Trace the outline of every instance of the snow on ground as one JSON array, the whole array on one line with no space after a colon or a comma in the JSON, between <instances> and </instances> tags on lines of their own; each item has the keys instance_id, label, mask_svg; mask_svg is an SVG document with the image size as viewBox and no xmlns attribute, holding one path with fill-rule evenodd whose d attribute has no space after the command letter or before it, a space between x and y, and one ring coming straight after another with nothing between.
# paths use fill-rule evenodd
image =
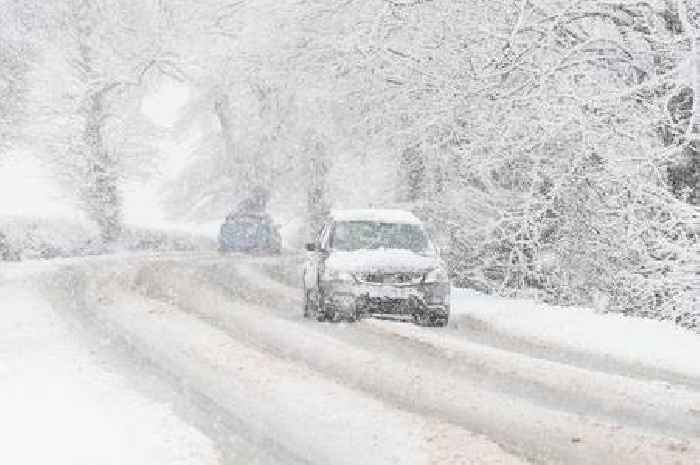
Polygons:
<instances>
[{"instance_id":1,"label":"snow on ground","mask_svg":"<svg viewBox=\"0 0 700 465\"><path fill-rule=\"evenodd\" d=\"M394 322L370 319L365 322L367 329L386 336L390 335L411 341L427 352L437 352L454 366L454 371L464 370L468 373L477 373L482 383L488 379L509 380L510 384L535 387L531 394L535 398L545 397L551 404L557 402L572 410L618 418L625 418L627 422L656 428L660 431L682 428L691 433L695 432L700 425L692 413L700 404L700 393L683 386L670 384L666 382L635 379L617 374L607 373L543 359L474 342L455 331L429 331L414 325L398 324Z\"/></svg>"},{"instance_id":2,"label":"snow on ground","mask_svg":"<svg viewBox=\"0 0 700 465\"><path fill-rule=\"evenodd\" d=\"M592 423L575 414L479 387L457 371L431 365L432 359L393 360L389 352L381 356L368 349L373 335L354 343L337 335L345 331L362 338L367 331L381 330L387 348L407 350L406 341L421 342L445 352L452 363L475 360L504 373L504 379L547 380L546 387L563 392L594 391L607 400L602 410L635 412L637 402L655 415L667 407L672 424L698 399L695 394L655 384L568 367L462 341L460 332L450 328L437 330L373 321L354 326L308 325L276 316L275 311L231 300L229 295L175 272L172 260L212 259L210 254L125 255L120 257L97 257L18 264L0 268L0 436L10 447L0 447L0 463L25 464L43 463L79 465L83 463L174 464L217 463L214 445L201 433L179 420L166 405L158 404L129 388L124 379L96 360L75 338L46 301L21 282L29 282L33 273L50 273L65 265L77 271L92 262L91 279L111 260L116 267L154 261L152 270L139 274L139 290L165 298L168 304L133 294L131 278L109 279L109 298L101 304L100 314L125 332L143 351L186 378L224 408L241 416L260 436L271 433L287 449L321 463L393 463L471 463L453 455L441 456L459 445L480 451L474 462L515 463L519 461L482 436L454 427L455 423L511 444L522 442L541 454L570 458L569 463L597 463L602 457L667 463L686 454L682 463L698 463L695 448L678 455L674 440L597 419ZM491 330L553 347L605 355L611 358L672 370L697 378L698 372L689 358L700 348L697 335L663 323L596 313L586 309L555 308L529 301L496 298L457 288L453 291L454 322L478 320ZM299 290L271 280L252 266L239 265L252 285L251 292L280 293L298 298ZM579 452L571 437L595 447ZM388 337L387 332L407 337L403 341Z\"/></svg>"},{"instance_id":3,"label":"snow on ground","mask_svg":"<svg viewBox=\"0 0 700 465\"><path fill-rule=\"evenodd\" d=\"M128 387L122 377L97 361L75 338L70 330L54 311L49 303L28 287L5 285L0 288L0 415L0 463L16 465L50 464L55 465L159 465L218 464L218 455L209 439L177 418L168 405L156 403Z\"/></svg>"},{"instance_id":4,"label":"snow on ground","mask_svg":"<svg viewBox=\"0 0 700 465\"><path fill-rule=\"evenodd\" d=\"M239 418L241 425L249 429L248 435L266 443L271 438L292 456L317 464L410 464L521 465L523 461L505 452L498 446L482 436L473 434L459 427L435 418L423 417L394 409L380 401L320 375L303 364L290 363L257 347L253 348L239 342L223 331L193 315L185 313L172 306L123 292L110 296L111 305L102 309L103 316L128 334L133 343L159 363L191 380L193 388L216 400L221 407Z\"/></svg>"},{"instance_id":5,"label":"snow on ground","mask_svg":"<svg viewBox=\"0 0 700 465\"><path fill-rule=\"evenodd\" d=\"M226 278L238 282L239 288L222 290L188 266L181 270L163 263L138 273L139 288L148 295L169 302L225 329L229 336L284 359L308 366L324 376L403 409L433 415L445 421L482 434L539 463L595 464L600 463L698 463L698 452L690 441L676 439L664 431L656 432L630 425L621 425L616 418L589 417L559 406L545 404L483 385L480 381L434 359L429 350L424 354L411 349L412 342L386 338L377 341L359 324L322 325L302 320L298 307L269 301L263 297L264 292L274 293L278 290L257 284L257 277L240 273ZM239 292L251 292L251 302L230 298ZM150 339L162 343L163 338L158 336ZM291 311L298 315L292 319L287 316ZM253 303L257 294L259 305ZM582 449L578 444L589 445Z\"/></svg>"},{"instance_id":6,"label":"snow on ground","mask_svg":"<svg viewBox=\"0 0 700 465\"><path fill-rule=\"evenodd\" d=\"M452 321L459 326L464 320L475 320L504 335L520 338L533 344L585 353L608 358L617 361L673 372L692 378L700 378L700 365L696 359L700 351L700 335L671 323L610 313L599 313L592 309L577 307L558 307L526 299L510 299L488 295L469 289L453 288L451 305ZM264 272L247 265L243 273L262 287L290 295L299 294L298 289L271 278ZM291 282L299 282L300 278L295 275Z\"/></svg>"},{"instance_id":7,"label":"snow on ground","mask_svg":"<svg viewBox=\"0 0 700 465\"><path fill-rule=\"evenodd\" d=\"M605 356L621 361L675 372L690 377L700 378L700 365L697 358L700 353L700 336L688 330L680 328L669 322L628 317L618 314L602 314L586 308L562 308L523 299L509 299L485 295L468 289L453 289L452 318L458 322L466 317L485 323L496 331L528 340L533 343L540 343L577 351Z\"/></svg>"},{"instance_id":8,"label":"snow on ground","mask_svg":"<svg viewBox=\"0 0 700 465\"><path fill-rule=\"evenodd\" d=\"M123 262L137 258L145 260L149 257L162 257L167 255L163 253L127 252L120 252L107 255L101 255L86 257L77 257L55 258L49 260L39 259L24 260L20 262L0 262L0 286L8 283L12 283L36 277L44 273L56 272L62 268L67 267L84 265L87 262L104 262L112 265L116 262ZM173 252L172 256L178 256L178 252ZM0 309L4 309L4 304Z\"/></svg>"}]
</instances>

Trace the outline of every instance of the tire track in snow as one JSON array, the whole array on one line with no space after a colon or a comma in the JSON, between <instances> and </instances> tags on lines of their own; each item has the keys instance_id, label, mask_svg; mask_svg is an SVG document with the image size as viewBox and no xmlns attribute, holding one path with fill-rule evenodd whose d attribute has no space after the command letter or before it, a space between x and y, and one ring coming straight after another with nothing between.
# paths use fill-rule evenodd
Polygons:
<instances>
[{"instance_id":1,"label":"tire track in snow","mask_svg":"<svg viewBox=\"0 0 700 465\"><path fill-rule=\"evenodd\" d=\"M239 417L231 414L203 391L197 388L181 373L162 363L133 335L103 312L105 306L110 304L110 298L99 290L97 279L105 269L97 264L105 260L102 256L99 261L93 260L77 265L66 266L52 272L42 274L39 283L43 293L47 296L61 316L74 330L75 334L91 346L94 354L114 366L132 382L132 386L155 400L169 404L177 415L197 428L214 442L224 464L237 465L244 463L254 465L309 465L306 461L281 448L265 436L247 437ZM155 258L150 256L125 261L113 259L106 269L117 268L119 273L129 274ZM113 282L105 285L108 289L121 279L114 275ZM150 312L158 312L158 308L150 308Z\"/></svg>"},{"instance_id":2,"label":"tire track in snow","mask_svg":"<svg viewBox=\"0 0 700 465\"><path fill-rule=\"evenodd\" d=\"M317 326L301 325L273 316L269 310L240 301L232 301L229 295L212 288L189 272L177 271L165 263L152 270L144 270L146 281L158 292L165 292L177 305L219 324L238 340L244 340L260 349L294 361L307 364L317 371L400 407L425 415L435 415L491 437L522 455L539 463L590 464L609 463L697 463L700 459L697 450L689 441L650 433L592 417L544 408L527 401L480 389L452 374L437 370L419 360L411 360L398 363L318 331Z\"/></svg>"},{"instance_id":3,"label":"tire track in snow","mask_svg":"<svg viewBox=\"0 0 700 465\"><path fill-rule=\"evenodd\" d=\"M219 408L238 418L237 432L253 443L263 447L272 445L290 455L289 463L299 463L294 457L319 465L368 463L381 464L410 463L432 465L465 464L524 465L522 461L506 453L491 441L443 421L396 410L371 397L330 380L300 364L292 363L245 344L213 325L211 320L188 313L170 303L148 299L133 293L120 277L109 277L99 284L98 304L93 310L100 318L129 339L131 345L158 365L186 380L190 389L214 400ZM141 275L137 280L141 285L152 284Z\"/></svg>"},{"instance_id":4,"label":"tire track in snow","mask_svg":"<svg viewBox=\"0 0 700 465\"><path fill-rule=\"evenodd\" d=\"M693 413L700 408L700 392L681 385L674 386L662 381L646 381L610 373L594 371L559 362L530 357L526 355L468 341L459 332L442 329L436 330L378 320L367 320L362 324L338 330L331 325L318 325L319 331L350 343L392 354L399 357L412 353L416 356L430 356L431 363L475 379L480 387L538 403L544 406L577 414L609 418L627 425L651 430L663 434L675 434L696 440L700 431L700 417ZM299 291L262 275L245 262L234 264L229 282L218 281L221 285L234 290L234 297L254 302L262 289L268 292L260 299L266 308L283 317L300 322L298 309L301 305ZM215 275L207 273L208 281L217 281Z\"/></svg>"},{"instance_id":5,"label":"tire track in snow","mask_svg":"<svg viewBox=\"0 0 700 465\"><path fill-rule=\"evenodd\" d=\"M485 322L464 314L454 314L451 320L450 329L458 331L462 337L478 344L513 353L521 354L529 358L536 358L579 368L591 372L599 372L636 379L644 382L661 383L686 387L694 391L700 391L700 378L651 365L643 365L632 362L590 352L582 352L569 347L554 346L503 332ZM233 262L236 266L226 265L226 260L212 258L198 262L205 266L216 267L226 273L235 273L237 268L245 270L264 282L265 288L274 290L278 295L294 301L300 305L301 293L298 287L301 282L302 255L284 255L278 258L268 257L242 258Z\"/></svg>"}]
</instances>

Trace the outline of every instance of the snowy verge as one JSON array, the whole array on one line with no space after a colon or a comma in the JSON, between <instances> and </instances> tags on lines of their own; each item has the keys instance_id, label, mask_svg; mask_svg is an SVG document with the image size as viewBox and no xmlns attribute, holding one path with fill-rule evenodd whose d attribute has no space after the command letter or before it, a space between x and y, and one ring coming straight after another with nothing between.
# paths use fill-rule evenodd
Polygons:
<instances>
[{"instance_id":1,"label":"snowy verge","mask_svg":"<svg viewBox=\"0 0 700 465\"><path fill-rule=\"evenodd\" d=\"M49 260L41 259L34 259L18 262L0 262L0 285L15 281L22 281L42 274L59 272L63 269L74 267L84 267L87 263L106 266L104 267L124 266L134 262L145 262L151 260L162 260L166 258L170 260L190 260L195 257L206 257L213 256L208 252L201 252L197 253L172 251L167 253L154 251L142 251L138 252L123 252L85 257L77 257L55 258Z\"/></svg>"},{"instance_id":2,"label":"snowy verge","mask_svg":"<svg viewBox=\"0 0 700 465\"><path fill-rule=\"evenodd\" d=\"M611 313L598 313L592 309L575 307L570 308L558 307L522 299L509 299L485 295L469 289L453 289L452 298L453 321L458 325L468 319L484 323L492 330L527 340L532 343L539 343L576 351L596 354L625 362L674 372L689 377L700 379L700 366L696 355L700 353L700 335L667 322L630 317Z\"/></svg>"},{"instance_id":3,"label":"snowy verge","mask_svg":"<svg viewBox=\"0 0 700 465\"><path fill-rule=\"evenodd\" d=\"M178 418L168 405L156 403L128 386L125 379L95 359L88 349L80 344L71 330L57 315L51 305L34 291L25 287L12 285L0 287L0 399L0 435L2 442L0 449L0 463L18 465L52 464L56 465L121 464L138 465L185 465L214 464L219 462L218 454L208 438Z\"/></svg>"},{"instance_id":4,"label":"snowy verge","mask_svg":"<svg viewBox=\"0 0 700 465\"><path fill-rule=\"evenodd\" d=\"M103 242L96 227L88 221L80 222L54 218L49 219L15 216L0 216L0 262L23 261L35 259L48 259L95 255L131 251L212 251L216 249L215 237L202 231L191 228L165 225L159 228L149 228L132 225L125 225L119 240L111 244Z\"/></svg>"}]
</instances>

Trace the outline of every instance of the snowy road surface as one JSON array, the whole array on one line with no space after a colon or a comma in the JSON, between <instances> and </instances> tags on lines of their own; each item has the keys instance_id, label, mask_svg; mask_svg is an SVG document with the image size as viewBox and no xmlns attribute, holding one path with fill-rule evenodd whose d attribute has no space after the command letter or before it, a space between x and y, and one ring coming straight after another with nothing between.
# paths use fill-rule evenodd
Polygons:
<instances>
[{"instance_id":1,"label":"snowy road surface","mask_svg":"<svg viewBox=\"0 0 700 465\"><path fill-rule=\"evenodd\" d=\"M366 320L356 324L319 323L302 319L297 257L257 258L208 254L173 254L74 260L29 268L0 269L0 300L3 317L0 335L0 435L11 444L0 448L0 463L47 463L310 464L693 464L700 464L700 374L692 356L700 346L696 335L654 325L611 323L598 344L587 325L603 316L575 316L577 328L567 329L559 311L548 319L563 330L551 327L534 338L525 322L516 326L503 310L473 294L456 292L455 315L448 328L424 328L400 322ZM626 331L647 335L648 348L619 343ZM536 318L536 311L521 302L523 313ZM502 307L521 305L500 300Z\"/></svg>"}]
</instances>

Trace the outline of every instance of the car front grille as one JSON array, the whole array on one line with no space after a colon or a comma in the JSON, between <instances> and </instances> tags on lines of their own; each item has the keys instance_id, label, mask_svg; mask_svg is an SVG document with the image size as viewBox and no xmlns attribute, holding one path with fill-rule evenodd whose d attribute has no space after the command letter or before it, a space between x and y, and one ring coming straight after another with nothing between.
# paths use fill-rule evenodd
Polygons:
<instances>
[{"instance_id":1,"label":"car front grille","mask_svg":"<svg viewBox=\"0 0 700 465\"><path fill-rule=\"evenodd\" d=\"M359 273L356 277L360 282L374 284L392 284L396 285L405 284L417 284L423 281L423 273L413 272L383 273L378 273L373 272L369 273Z\"/></svg>"},{"instance_id":2,"label":"car front grille","mask_svg":"<svg viewBox=\"0 0 700 465\"><path fill-rule=\"evenodd\" d=\"M405 301L401 299L377 298L369 298L367 301L368 310L372 312L394 314L406 313L409 309Z\"/></svg>"}]
</instances>

